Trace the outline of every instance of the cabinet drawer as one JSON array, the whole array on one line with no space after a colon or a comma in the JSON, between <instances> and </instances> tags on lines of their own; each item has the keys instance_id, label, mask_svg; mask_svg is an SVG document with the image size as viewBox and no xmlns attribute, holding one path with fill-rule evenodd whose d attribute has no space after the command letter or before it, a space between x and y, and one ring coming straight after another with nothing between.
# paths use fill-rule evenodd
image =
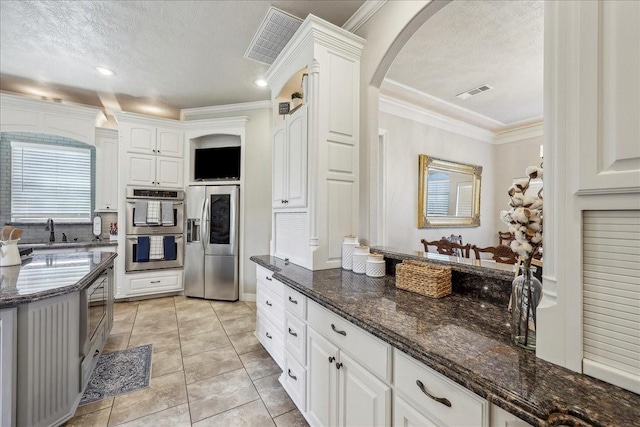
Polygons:
<instances>
[{"instance_id":1,"label":"cabinet drawer","mask_svg":"<svg viewBox=\"0 0 640 427\"><path fill-rule=\"evenodd\" d=\"M282 305L281 298L275 295L261 284L259 284L257 288L256 301L257 308L261 310L278 329L278 330L283 331L284 327L284 308Z\"/></svg>"},{"instance_id":2,"label":"cabinet drawer","mask_svg":"<svg viewBox=\"0 0 640 427\"><path fill-rule=\"evenodd\" d=\"M394 379L396 391L401 393L409 402L414 403L416 408L430 419L435 418L448 426L486 426L488 419L488 404L485 400L400 351L394 350ZM450 405L436 401L435 398L447 399ZM423 385L424 391L419 387L417 380ZM427 393L434 397L429 397Z\"/></svg>"},{"instance_id":3,"label":"cabinet drawer","mask_svg":"<svg viewBox=\"0 0 640 427\"><path fill-rule=\"evenodd\" d=\"M283 300L285 307L302 320L306 320L307 310L307 298L303 295L288 286L284 286L284 291Z\"/></svg>"},{"instance_id":4,"label":"cabinet drawer","mask_svg":"<svg viewBox=\"0 0 640 427\"><path fill-rule=\"evenodd\" d=\"M282 382L285 389L293 401L301 412L306 412L306 370L292 355L285 351L284 359L285 359L282 377Z\"/></svg>"},{"instance_id":5,"label":"cabinet drawer","mask_svg":"<svg viewBox=\"0 0 640 427\"><path fill-rule=\"evenodd\" d=\"M380 378L390 383L390 372L391 346L385 343L339 316L326 310L313 301L308 301L308 324L316 329L319 333L355 358L368 369Z\"/></svg>"},{"instance_id":6,"label":"cabinet drawer","mask_svg":"<svg viewBox=\"0 0 640 427\"><path fill-rule=\"evenodd\" d=\"M257 266L256 276L258 283L262 285L271 291L278 296L282 297L283 293L283 289L284 285L280 282L273 278L273 272L261 266Z\"/></svg>"},{"instance_id":7,"label":"cabinet drawer","mask_svg":"<svg viewBox=\"0 0 640 427\"><path fill-rule=\"evenodd\" d=\"M258 311L256 320L256 334L258 339L278 365L284 370L284 344L282 332L273 325L259 308Z\"/></svg>"},{"instance_id":8,"label":"cabinet drawer","mask_svg":"<svg viewBox=\"0 0 640 427\"><path fill-rule=\"evenodd\" d=\"M306 365L306 325L298 318L287 311L285 314L285 326L284 330L285 344L285 348L297 361L303 365Z\"/></svg>"},{"instance_id":9,"label":"cabinet drawer","mask_svg":"<svg viewBox=\"0 0 640 427\"><path fill-rule=\"evenodd\" d=\"M126 275L126 280L128 283L129 294L133 295L148 294L182 290L182 271L178 271L172 274L158 275L148 275L147 273L137 274L130 274Z\"/></svg>"}]
</instances>

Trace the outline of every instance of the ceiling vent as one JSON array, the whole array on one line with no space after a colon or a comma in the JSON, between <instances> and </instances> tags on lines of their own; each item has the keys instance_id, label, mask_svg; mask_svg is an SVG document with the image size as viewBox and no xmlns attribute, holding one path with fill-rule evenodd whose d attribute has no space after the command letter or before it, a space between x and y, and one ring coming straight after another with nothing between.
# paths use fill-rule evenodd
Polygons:
<instances>
[{"instance_id":1,"label":"ceiling vent","mask_svg":"<svg viewBox=\"0 0 640 427\"><path fill-rule=\"evenodd\" d=\"M481 93L492 89L494 88L488 85L483 85L478 87L477 87L462 93L456 95L457 98L464 100L468 99Z\"/></svg>"},{"instance_id":2,"label":"ceiling vent","mask_svg":"<svg viewBox=\"0 0 640 427\"><path fill-rule=\"evenodd\" d=\"M266 64L271 65L302 23L302 20L296 17L271 6L257 31L244 55L245 58L251 59Z\"/></svg>"}]
</instances>

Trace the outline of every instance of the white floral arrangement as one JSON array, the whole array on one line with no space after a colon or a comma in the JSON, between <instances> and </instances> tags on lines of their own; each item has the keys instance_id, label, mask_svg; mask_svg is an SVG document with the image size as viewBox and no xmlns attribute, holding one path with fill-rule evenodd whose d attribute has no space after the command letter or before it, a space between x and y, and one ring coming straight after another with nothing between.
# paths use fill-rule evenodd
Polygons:
<instances>
[{"instance_id":1,"label":"white floral arrangement","mask_svg":"<svg viewBox=\"0 0 640 427\"><path fill-rule=\"evenodd\" d=\"M500 216L501 220L509 226L509 231L514 234L515 238L511 243L511 249L524 258L525 268L529 267L532 259L542 247L543 233L543 204L542 189L539 190L537 194L526 194L532 179L542 179L543 175L543 171L542 167L530 166L525 170L529 178L516 181L509 189L508 193L510 197L509 210L501 211Z\"/></svg>"}]
</instances>

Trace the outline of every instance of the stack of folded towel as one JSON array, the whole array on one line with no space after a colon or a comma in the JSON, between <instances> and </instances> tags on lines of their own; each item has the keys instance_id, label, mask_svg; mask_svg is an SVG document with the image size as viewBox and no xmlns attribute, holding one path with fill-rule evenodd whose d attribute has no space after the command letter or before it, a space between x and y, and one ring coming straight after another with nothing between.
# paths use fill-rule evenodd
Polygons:
<instances>
[{"instance_id":1,"label":"stack of folded towel","mask_svg":"<svg viewBox=\"0 0 640 427\"><path fill-rule=\"evenodd\" d=\"M169 201L146 201L136 201L134 209L134 226L152 225L174 226L174 215L173 202Z\"/></svg>"},{"instance_id":2,"label":"stack of folded towel","mask_svg":"<svg viewBox=\"0 0 640 427\"><path fill-rule=\"evenodd\" d=\"M161 260L177 260L177 247L174 235L169 235L167 236L138 236L137 240L136 255L136 262L145 262Z\"/></svg>"},{"instance_id":3,"label":"stack of folded towel","mask_svg":"<svg viewBox=\"0 0 640 427\"><path fill-rule=\"evenodd\" d=\"M160 201L147 201L147 210L146 223L150 225L160 225Z\"/></svg>"}]
</instances>

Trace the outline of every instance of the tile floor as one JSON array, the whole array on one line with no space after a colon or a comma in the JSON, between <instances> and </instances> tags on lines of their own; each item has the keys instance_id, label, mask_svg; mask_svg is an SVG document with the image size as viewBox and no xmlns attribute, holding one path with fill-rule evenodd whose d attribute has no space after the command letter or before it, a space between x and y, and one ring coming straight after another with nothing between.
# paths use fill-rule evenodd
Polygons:
<instances>
[{"instance_id":1,"label":"tile floor","mask_svg":"<svg viewBox=\"0 0 640 427\"><path fill-rule=\"evenodd\" d=\"M132 302L115 303L114 326L104 349L105 353L149 343L153 344L150 387L79 407L67 426L148 426L261 426L308 426L306 422L277 380L281 370L253 335L255 328L255 302L218 302L175 296Z\"/></svg>"}]
</instances>

